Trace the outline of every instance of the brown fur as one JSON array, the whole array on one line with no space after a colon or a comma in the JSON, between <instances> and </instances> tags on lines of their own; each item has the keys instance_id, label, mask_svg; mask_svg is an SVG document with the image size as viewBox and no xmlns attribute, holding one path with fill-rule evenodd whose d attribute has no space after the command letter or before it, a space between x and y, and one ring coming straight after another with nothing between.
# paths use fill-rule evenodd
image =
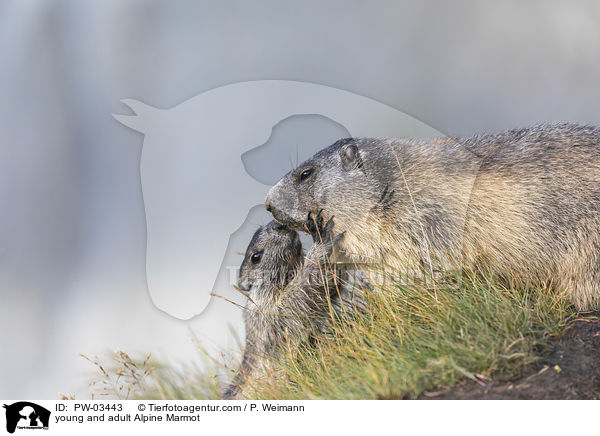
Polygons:
<instances>
[{"instance_id":1,"label":"brown fur","mask_svg":"<svg viewBox=\"0 0 600 436\"><path fill-rule=\"evenodd\" d=\"M249 245L240 270L239 284L241 289L249 294L245 313L246 345L241 365L232 383L223 394L223 399L241 399L246 397L249 387L259 380L277 373L283 356L295 353L300 346L308 344L311 338L328 333L331 321L337 317L346 316L362 303L359 293L362 289L351 285L343 274L344 284L339 281L341 272L328 262L335 243L341 238L332 236L333 221L329 221L324 227L319 219L319 225L315 227L314 243L306 256L302 255L301 246L296 232L272 222L258 230ZM252 263L252 256L257 253L263 253L260 262Z\"/></svg>"},{"instance_id":2,"label":"brown fur","mask_svg":"<svg viewBox=\"0 0 600 436\"><path fill-rule=\"evenodd\" d=\"M335 216L337 230L345 233L342 249L350 260L383 269L387 274L406 273L417 276L423 270L434 273L439 270L485 267L501 276L530 282L551 281L558 291L566 293L580 310L600 309L600 128L562 124L537 126L492 135L425 141L366 138L342 140L320 152L282 179L268 194L266 204L277 219L290 225L299 225L312 213L321 211L325 217ZM310 177L300 181L299 174L311 169Z\"/></svg>"}]
</instances>

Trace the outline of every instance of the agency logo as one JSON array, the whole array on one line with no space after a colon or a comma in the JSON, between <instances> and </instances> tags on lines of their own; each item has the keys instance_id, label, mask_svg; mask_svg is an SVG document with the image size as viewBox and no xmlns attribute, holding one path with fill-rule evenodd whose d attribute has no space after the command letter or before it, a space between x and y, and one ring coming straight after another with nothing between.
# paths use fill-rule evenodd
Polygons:
<instances>
[{"instance_id":1,"label":"agency logo","mask_svg":"<svg viewBox=\"0 0 600 436\"><path fill-rule=\"evenodd\" d=\"M7 405L2 405L6 410L6 430L10 433L14 433L16 429L48 429L51 412L43 407L31 402L22 401Z\"/></svg>"}]
</instances>

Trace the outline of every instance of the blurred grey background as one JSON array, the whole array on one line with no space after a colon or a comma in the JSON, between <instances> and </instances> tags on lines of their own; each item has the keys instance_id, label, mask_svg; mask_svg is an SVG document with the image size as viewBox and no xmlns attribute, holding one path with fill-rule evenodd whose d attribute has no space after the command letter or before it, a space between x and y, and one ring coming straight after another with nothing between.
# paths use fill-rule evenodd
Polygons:
<instances>
[{"instance_id":1,"label":"blurred grey background","mask_svg":"<svg viewBox=\"0 0 600 436\"><path fill-rule=\"evenodd\" d=\"M195 355L187 329L214 332L207 340L220 349L236 349L227 323L240 330L240 311L225 302L211 302L211 314L185 322L170 317L152 306L145 283L145 225L139 167L143 136L115 122L110 114L127 112L119 100L128 96L160 108L170 108L206 90L234 82L263 79L299 80L337 87L388 104L448 135L466 135L550 121L572 121L600 125L600 4L593 1L565 1L445 2L423 1L236 2L109 0L97 1L5 0L0 5L0 342L0 398L54 399L59 393L76 393L81 400L90 396L86 384L92 369L77 353L97 354L106 349L152 351L183 363ZM317 119L298 119L273 132L273 142L284 141L293 159L294 136L299 129L310 129L311 134L294 140L327 145L344 129ZM269 185L277 178L275 166L258 181ZM248 154L243 160L248 171L257 162ZM269 218L257 211L256 226Z\"/></svg>"}]
</instances>

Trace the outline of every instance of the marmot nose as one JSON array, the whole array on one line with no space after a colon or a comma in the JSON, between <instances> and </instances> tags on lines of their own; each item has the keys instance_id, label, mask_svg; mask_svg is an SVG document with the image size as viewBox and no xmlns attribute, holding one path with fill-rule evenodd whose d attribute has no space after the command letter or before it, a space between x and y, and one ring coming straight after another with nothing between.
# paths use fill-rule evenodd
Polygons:
<instances>
[{"instance_id":1,"label":"marmot nose","mask_svg":"<svg viewBox=\"0 0 600 436\"><path fill-rule=\"evenodd\" d=\"M267 211L272 213L273 209L270 192L270 190L265 199L265 200L264 204Z\"/></svg>"},{"instance_id":2,"label":"marmot nose","mask_svg":"<svg viewBox=\"0 0 600 436\"><path fill-rule=\"evenodd\" d=\"M265 206L267 211L271 213L271 214L275 220L280 222L284 221L283 216L280 212L280 210L270 204L266 204Z\"/></svg>"}]
</instances>

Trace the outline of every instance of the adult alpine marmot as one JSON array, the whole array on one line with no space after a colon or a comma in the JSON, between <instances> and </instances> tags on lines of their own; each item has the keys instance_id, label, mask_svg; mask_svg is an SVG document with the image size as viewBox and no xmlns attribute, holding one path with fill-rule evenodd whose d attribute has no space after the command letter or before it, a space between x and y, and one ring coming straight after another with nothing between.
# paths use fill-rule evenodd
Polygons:
<instances>
[{"instance_id":1,"label":"adult alpine marmot","mask_svg":"<svg viewBox=\"0 0 600 436\"><path fill-rule=\"evenodd\" d=\"M556 289L567 294L579 310L600 308L600 129L589 126L559 124L537 126L490 135L467 138L447 138L424 141L405 139L343 139L324 149L283 177L268 193L265 206L279 222L300 228L312 214L321 212L324 218L335 216L336 231L345 232L340 247L349 260L359 263L377 263L386 273L446 270L483 266L506 278L512 277L527 281L550 281Z\"/></svg>"}]
</instances>

